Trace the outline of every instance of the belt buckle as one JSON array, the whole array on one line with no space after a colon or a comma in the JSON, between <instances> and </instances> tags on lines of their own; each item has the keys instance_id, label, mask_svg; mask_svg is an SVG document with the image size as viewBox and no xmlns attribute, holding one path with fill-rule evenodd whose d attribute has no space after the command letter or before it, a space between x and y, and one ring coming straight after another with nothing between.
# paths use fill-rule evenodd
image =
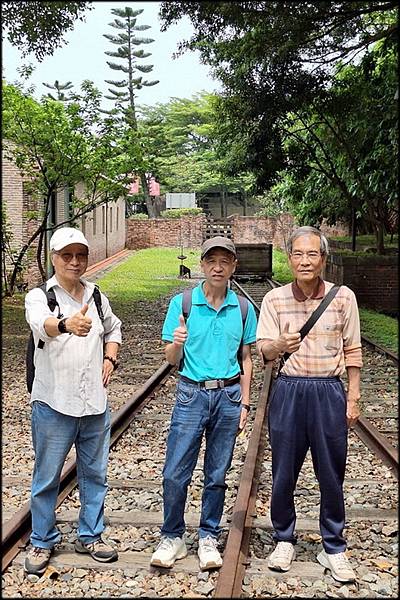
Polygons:
<instances>
[{"instance_id":1,"label":"belt buckle","mask_svg":"<svg viewBox=\"0 0 400 600\"><path fill-rule=\"evenodd\" d=\"M218 389L219 387L219 380L207 380L209 381L205 381L204 384L205 389Z\"/></svg>"}]
</instances>

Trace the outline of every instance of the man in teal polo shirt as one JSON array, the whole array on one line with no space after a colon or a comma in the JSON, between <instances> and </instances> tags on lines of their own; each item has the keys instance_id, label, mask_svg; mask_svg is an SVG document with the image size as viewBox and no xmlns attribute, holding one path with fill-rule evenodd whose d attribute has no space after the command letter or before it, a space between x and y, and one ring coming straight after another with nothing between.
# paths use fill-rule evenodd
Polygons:
<instances>
[{"instance_id":1,"label":"man in teal polo shirt","mask_svg":"<svg viewBox=\"0 0 400 600\"><path fill-rule=\"evenodd\" d=\"M152 566L171 567L177 559L184 558L187 553L184 537L185 526L184 515L187 492L198 457L204 433L206 442L204 461L204 484L200 522L198 552L201 570L220 567L223 562L217 547L226 489L225 477L231 462L237 433L244 428L249 408L252 367L250 344L255 342L257 322L253 306L249 303L247 317L243 329L242 316L237 296L227 285L237 263L235 246L229 238L218 236L204 241L201 251L201 266L205 279L193 290L191 310L186 324L182 312L182 293L172 297L162 331L162 339L168 343L165 350L167 362L178 366L179 377L167 445L166 458L163 473L164 522L161 531L161 540L151 559ZM242 374L237 354L243 335Z\"/></svg>"}]
</instances>

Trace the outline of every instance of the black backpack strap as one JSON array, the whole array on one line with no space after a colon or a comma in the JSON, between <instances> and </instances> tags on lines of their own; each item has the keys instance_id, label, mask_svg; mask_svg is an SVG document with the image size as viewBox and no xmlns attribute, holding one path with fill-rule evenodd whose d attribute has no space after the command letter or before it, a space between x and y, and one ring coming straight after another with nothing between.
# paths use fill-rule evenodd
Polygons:
<instances>
[{"instance_id":1,"label":"black backpack strap","mask_svg":"<svg viewBox=\"0 0 400 600\"><path fill-rule=\"evenodd\" d=\"M182 314L186 323L187 320L190 313L191 308L192 304L192 298L193 288L185 288L182 295ZM182 371L184 363L184 347L182 350L182 356L179 364L178 371Z\"/></svg>"},{"instance_id":2,"label":"black backpack strap","mask_svg":"<svg viewBox=\"0 0 400 600\"><path fill-rule=\"evenodd\" d=\"M46 288L47 284L46 282L39 286L38 286L44 293L46 296L47 302L49 309L53 312L57 306L58 310L58 314L57 316L58 320L62 316L58 302L56 298L55 292L53 287L48 290ZM38 340L38 348L43 349L45 342L42 340Z\"/></svg>"},{"instance_id":3,"label":"black backpack strap","mask_svg":"<svg viewBox=\"0 0 400 600\"><path fill-rule=\"evenodd\" d=\"M53 312L57 306L58 308L58 314L57 318L60 318L61 314L60 309L58 302L56 298L55 292L53 287L48 290L45 288L47 288L47 284L46 282L39 286L38 286L44 293L46 296L47 302L49 309Z\"/></svg>"},{"instance_id":4,"label":"black backpack strap","mask_svg":"<svg viewBox=\"0 0 400 600\"><path fill-rule=\"evenodd\" d=\"M302 327L299 331L302 341L309 332L323 313L327 307L336 295L340 288L340 286L334 285L329 291L311 315L307 321ZM278 374L286 360L291 356L291 353L285 353L281 359Z\"/></svg>"},{"instance_id":5,"label":"black backpack strap","mask_svg":"<svg viewBox=\"0 0 400 600\"><path fill-rule=\"evenodd\" d=\"M32 330L29 336L26 354L26 381L28 392L31 393L32 389L35 372L34 359L35 346ZM58 306L58 314L57 318L61 318L61 311L53 287L47 290L47 284L46 282L37 287L42 290L46 297L48 306L52 313ZM37 347L42 350L45 344L44 340L39 339Z\"/></svg>"},{"instance_id":6,"label":"black backpack strap","mask_svg":"<svg viewBox=\"0 0 400 600\"><path fill-rule=\"evenodd\" d=\"M104 320L104 316L102 308L101 294L98 286L96 284L93 291L93 297L98 313L99 317L102 323Z\"/></svg>"},{"instance_id":7,"label":"black backpack strap","mask_svg":"<svg viewBox=\"0 0 400 600\"><path fill-rule=\"evenodd\" d=\"M236 294L239 302L239 306L241 311L243 330L242 336L238 350L237 355L238 362L240 367L240 371L242 375L244 374L243 365L243 341L245 325L247 317L248 311L248 300L243 296Z\"/></svg>"}]
</instances>

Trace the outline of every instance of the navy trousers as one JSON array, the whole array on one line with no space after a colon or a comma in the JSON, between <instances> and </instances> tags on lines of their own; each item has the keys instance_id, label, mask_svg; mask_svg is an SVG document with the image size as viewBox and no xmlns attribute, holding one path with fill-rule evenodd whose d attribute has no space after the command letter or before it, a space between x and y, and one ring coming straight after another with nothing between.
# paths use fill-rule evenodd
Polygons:
<instances>
[{"instance_id":1,"label":"navy trousers","mask_svg":"<svg viewBox=\"0 0 400 600\"><path fill-rule=\"evenodd\" d=\"M299 474L309 448L311 452L314 471L319 483L320 493L320 530L325 551L329 554L344 552L346 548L346 543L342 535L345 523L343 487L347 453L347 441L348 431L346 419L346 399L342 381L336 377L292 377L281 375L275 381L271 396L268 414L268 423L272 455L272 478L271 519L274 529L274 540L296 543L296 537L294 533L296 518L294 499L294 492Z\"/></svg>"}]
</instances>

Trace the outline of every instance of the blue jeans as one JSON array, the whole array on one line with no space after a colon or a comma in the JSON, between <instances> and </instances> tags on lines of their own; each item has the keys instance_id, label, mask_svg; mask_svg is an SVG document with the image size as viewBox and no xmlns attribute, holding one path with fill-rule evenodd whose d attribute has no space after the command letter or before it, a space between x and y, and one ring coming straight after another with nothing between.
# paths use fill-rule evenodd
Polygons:
<instances>
[{"instance_id":1,"label":"blue jeans","mask_svg":"<svg viewBox=\"0 0 400 600\"><path fill-rule=\"evenodd\" d=\"M34 401L32 408L32 436L35 460L32 483L31 498L32 528L31 545L50 549L62 539L56 524L55 510L61 473L67 454L74 443L76 450L77 474L81 507L79 515L78 538L86 544L98 540L104 528L104 505L107 488L106 480L110 438L110 413L108 407L103 414L80 417L65 415L54 410L42 401Z\"/></svg>"},{"instance_id":2,"label":"blue jeans","mask_svg":"<svg viewBox=\"0 0 400 600\"><path fill-rule=\"evenodd\" d=\"M160 534L170 537L182 536L185 530L184 512L188 489L198 457L204 432L206 441L204 461L204 484L199 533L200 538L208 535L218 537L220 530L219 525L223 510L226 488L225 477L231 463L241 412L241 391L240 384L235 384L224 389L207 390L196 385L179 380L176 395L176 401L172 415L167 444L166 458L163 473L164 522Z\"/></svg>"},{"instance_id":3,"label":"blue jeans","mask_svg":"<svg viewBox=\"0 0 400 600\"><path fill-rule=\"evenodd\" d=\"M272 452L272 474L271 519L275 531L274 540L296 543L296 537L294 533L296 518L294 496L297 480L308 450L310 448L314 471L320 487L320 530L324 549L329 554L344 552L347 546L342 534L345 524L345 512L343 490L347 451L346 399L342 382L336 377L290 377L285 375L277 378L271 396L268 414L269 433Z\"/></svg>"}]
</instances>

